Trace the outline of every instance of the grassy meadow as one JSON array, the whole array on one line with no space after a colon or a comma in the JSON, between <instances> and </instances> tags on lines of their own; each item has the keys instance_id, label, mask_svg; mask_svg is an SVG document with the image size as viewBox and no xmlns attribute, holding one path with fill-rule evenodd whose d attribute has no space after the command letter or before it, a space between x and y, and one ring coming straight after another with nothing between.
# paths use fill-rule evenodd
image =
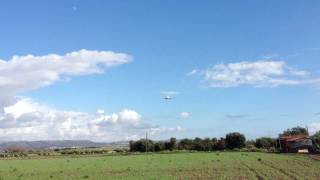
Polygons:
<instances>
[{"instance_id":1,"label":"grassy meadow","mask_svg":"<svg viewBox=\"0 0 320 180\"><path fill-rule=\"evenodd\" d=\"M1 179L282 179L319 179L320 175L320 162L309 158L307 155L288 155L282 154L260 153L228 152L214 152L210 153L179 153L157 154L126 155L100 156L86 156L64 157L37 159L13 159L0 161L0 175Z\"/></svg>"}]
</instances>

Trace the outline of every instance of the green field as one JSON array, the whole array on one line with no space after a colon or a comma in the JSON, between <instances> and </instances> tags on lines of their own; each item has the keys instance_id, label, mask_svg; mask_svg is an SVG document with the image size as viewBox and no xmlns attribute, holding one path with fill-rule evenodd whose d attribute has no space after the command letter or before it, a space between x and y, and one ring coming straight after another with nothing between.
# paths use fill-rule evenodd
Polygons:
<instances>
[{"instance_id":1,"label":"green field","mask_svg":"<svg viewBox=\"0 0 320 180\"><path fill-rule=\"evenodd\" d=\"M0 173L1 179L97 179L319 179L320 175L320 162L312 159L305 155L285 155L279 154L257 153L227 152L219 153L182 153L131 155L105 156L94 157L86 156L39 159L3 160L0 161Z\"/></svg>"}]
</instances>

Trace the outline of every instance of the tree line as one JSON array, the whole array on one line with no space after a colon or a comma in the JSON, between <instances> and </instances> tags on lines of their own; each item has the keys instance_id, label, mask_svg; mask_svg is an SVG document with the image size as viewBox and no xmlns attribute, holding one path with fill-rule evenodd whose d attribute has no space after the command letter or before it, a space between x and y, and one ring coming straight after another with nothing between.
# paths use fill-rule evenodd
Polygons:
<instances>
[{"instance_id":1,"label":"tree line","mask_svg":"<svg viewBox=\"0 0 320 180\"><path fill-rule=\"evenodd\" d=\"M189 139L187 138L177 141L177 139L172 137L167 141L155 141L143 139L136 141L129 141L130 151L135 152L157 152L166 150L170 151L175 150L184 150L207 151L211 151L228 149L241 148L245 147L246 143L246 139L244 135L236 132L227 134L225 138L219 138L221 139L213 138L205 138L203 139L198 137L193 139Z\"/></svg>"},{"instance_id":2,"label":"tree line","mask_svg":"<svg viewBox=\"0 0 320 180\"><path fill-rule=\"evenodd\" d=\"M244 148L255 149L263 149L267 151L277 151L279 147L277 138L265 137L261 137L254 140L246 140L245 135L238 132L232 132L234 133L229 133L224 137L219 139L215 138L198 138L190 139L186 138L178 140L173 137L166 141L153 141L149 139L141 139L137 141L129 141L129 147L131 152L150 152L169 151L178 150L201 151L208 151L229 150L240 149ZM299 135L308 135L308 129L298 126L284 131L278 136ZM311 137L313 143L316 147L320 148L320 131Z\"/></svg>"}]
</instances>

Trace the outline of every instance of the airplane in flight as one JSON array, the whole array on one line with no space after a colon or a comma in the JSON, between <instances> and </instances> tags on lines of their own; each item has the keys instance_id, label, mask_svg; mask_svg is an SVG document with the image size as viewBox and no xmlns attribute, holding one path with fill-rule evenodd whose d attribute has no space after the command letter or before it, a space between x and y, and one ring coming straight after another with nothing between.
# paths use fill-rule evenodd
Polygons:
<instances>
[{"instance_id":1,"label":"airplane in flight","mask_svg":"<svg viewBox=\"0 0 320 180\"><path fill-rule=\"evenodd\" d=\"M168 100L172 100L173 98L172 97L167 95L168 96L166 96L162 99Z\"/></svg>"}]
</instances>

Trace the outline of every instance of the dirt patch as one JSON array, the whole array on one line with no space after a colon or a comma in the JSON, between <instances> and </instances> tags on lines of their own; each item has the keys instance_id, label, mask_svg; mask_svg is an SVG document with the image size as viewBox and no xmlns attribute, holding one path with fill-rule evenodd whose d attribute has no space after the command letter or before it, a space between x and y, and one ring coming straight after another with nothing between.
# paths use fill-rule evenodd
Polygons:
<instances>
[{"instance_id":1,"label":"dirt patch","mask_svg":"<svg viewBox=\"0 0 320 180\"><path fill-rule=\"evenodd\" d=\"M319 160L320 162L320 155L309 155L310 158L315 160Z\"/></svg>"}]
</instances>

